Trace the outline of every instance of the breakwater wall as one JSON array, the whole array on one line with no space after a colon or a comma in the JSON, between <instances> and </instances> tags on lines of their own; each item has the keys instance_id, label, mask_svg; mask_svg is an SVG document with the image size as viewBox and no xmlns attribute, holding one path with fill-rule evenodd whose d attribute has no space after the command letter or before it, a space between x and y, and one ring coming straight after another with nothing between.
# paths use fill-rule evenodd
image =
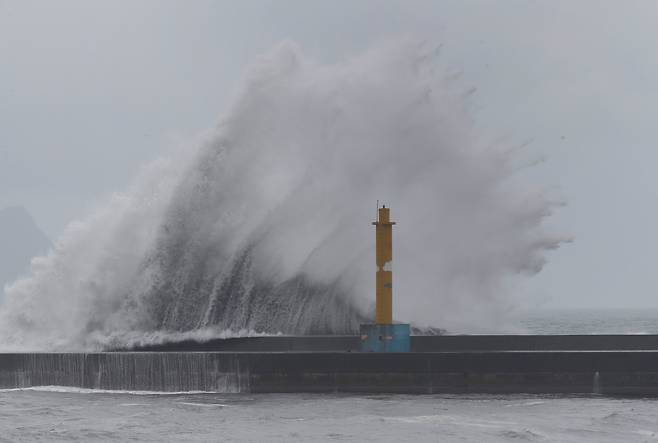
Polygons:
<instances>
[{"instance_id":1,"label":"breakwater wall","mask_svg":"<svg viewBox=\"0 0 658 443\"><path fill-rule=\"evenodd\" d=\"M0 388L13 388L53 385L116 390L245 392L253 393L276 392L448 393L560 393L658 396L658 351L641 351L476 351L416 352L397 354L338 352L139 352L0 354Z\"/></svg>"},{"instance_id":2,"label":"breakwater wall","mask_svg":"<svg viewBox=\"0 0 658 443\"><path fill-rule=\"evenodd\" d=\"M435 335L431 336L411 336L411 352L442 352L451 351L455 352L478 351L543 351L630 350L658 350L658 335ZM130 349L117 349L122 350L160 352L303 352L358 352L360 348L360 337L352 335L316 335L314 336L284 336L246 337L197 341L190 340L137 346Z\"/></svg>"}]
</instances>

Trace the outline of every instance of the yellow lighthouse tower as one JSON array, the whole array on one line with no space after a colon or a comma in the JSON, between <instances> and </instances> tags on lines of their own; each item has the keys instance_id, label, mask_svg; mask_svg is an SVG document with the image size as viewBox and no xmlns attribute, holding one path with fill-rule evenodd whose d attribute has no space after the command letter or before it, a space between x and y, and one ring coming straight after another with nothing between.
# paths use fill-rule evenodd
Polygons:
<instances>
[{"instance_id":1,"label":"yellow lighthouse tower","mask_svg":"<svg viewBox=\"0 0 658 443\"><path fill-rule=\"evenodd\" d=\"M377 221L372 223L376 228L376 301L375 324L363 324L360 329L361 335L361 350L365 352L408 352L410 348L410 326L406 324L393 324L393 281L392 277L393 249L392 234L394 222L390 221L390 209L383 205L378 211Z\"/></svg>"},{"instance_id":2,"label":"yellow lighthouse tower","mask_svg":"<svg viewBox=\"0 0 658 443\"><path fill-rule=\"evenodd\" d=\"M390 221L390 209L383 205L378 211L378 220L372 223L376 228L376 324L387 325L393 323L392 304L392 227L396 223Z\"/></svg>"}]
</instances>

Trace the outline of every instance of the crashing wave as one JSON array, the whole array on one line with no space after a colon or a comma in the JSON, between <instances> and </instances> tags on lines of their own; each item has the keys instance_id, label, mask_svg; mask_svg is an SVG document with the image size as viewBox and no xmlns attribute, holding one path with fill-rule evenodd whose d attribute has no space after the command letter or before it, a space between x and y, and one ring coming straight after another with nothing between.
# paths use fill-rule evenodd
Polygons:
<instances>
[{"instance_id":1,"label":"crashing wave","mask_svg":"<svg viewBox=\"0 0 658 443\"><path fill-rule=\"evenodd\" d=\"M159 333L254 330L263 333L349 333L370 317L374 287L374 242L370 224L377 199L387 199L398 222L395 235L395 309L399 320L469 332L496 323L512 301L504 284L511 275L537 273L545 263L544 251L557 247L563 239L545 234L540 225L553 206L541 190L509 181L519 167L516 151L491 143L474 127L468 112L469 95L442 66L432 47L406 42L379 48L341 63L322 65L306 58L295 45L287 42L260 59L250 70L230 111L198 144L148 166L126 193L118 194L84 221L72 223L48 256L33 259L31 275L9 286L0 317L3 347L30 349L91 349L110 342L114 345Z\"/></svg>"}]
</instances>

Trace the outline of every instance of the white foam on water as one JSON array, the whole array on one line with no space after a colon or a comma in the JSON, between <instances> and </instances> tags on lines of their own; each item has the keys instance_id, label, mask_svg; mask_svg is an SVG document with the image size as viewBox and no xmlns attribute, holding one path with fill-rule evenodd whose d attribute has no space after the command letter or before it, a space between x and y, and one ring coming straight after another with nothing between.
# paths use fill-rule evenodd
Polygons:
<instances>
[{"instance_id":1,"label":"white foam on water","mask_svg":"<svg viewBox=\"0 0 658 443\"><path fill-rule=\"evenodd\" d=\"M521 407L536 406L541 405L545 403L544 401L532 401L528 402L525 402L509 404L506 404L505 407Z\"/></svg>"},{"instance_id":2,"label":"white foam on water","mask_svg":"<svg viewBox=\"0 0 658 443\"><path fill-rule=\"evenodd\" d=\"M114 394L137 395L184 395L207 394L216 394L219 392L213 391L178 391L174 392L162 391L125 390L116 390L98 389L82 388L66 386L34 386L32 387L18 388L0 389L0 393L5 392L43 392L58 393L81 394Z\"/></svg>"},{"instance_id":3,"label":"white foam on water","mask_svg":"<svg viewBox=\"0 0 658 443\"><path fill-rule=\"evenodd\" d=\"M214 403L205 403L185 402L178 402L177 404L185 405L188 406L192 406L208 408L223 408L228 407L230 406L226 404Z\"/></svg>"}]
</instances>

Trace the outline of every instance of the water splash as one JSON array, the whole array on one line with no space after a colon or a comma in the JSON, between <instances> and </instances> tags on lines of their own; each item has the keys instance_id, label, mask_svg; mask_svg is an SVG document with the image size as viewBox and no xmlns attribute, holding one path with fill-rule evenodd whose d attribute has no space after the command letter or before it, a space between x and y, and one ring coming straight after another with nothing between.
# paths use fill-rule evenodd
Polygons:
<instances>
[{"instance_id":1,"label":"water splash","mask_svg":"<svg viewBox=\"0 0 658 443\"><path fill-rule=\"evenodd\" d=\"M443 68L433 48L409 41L372 50L359 57L326 66L307 59L293 43L282 44L252 66L229 113L196 147L148 167L128 192L117 196L87 220L71 224L48 256L33 259L32 275L10 286L0 321L6 347L88 349L155 332L161 334L202 329L294 333L351 332L370 314L373 289L373 235L374 201L384 198L397 222L395 237L395 307L398 319L461 331L478 330L479 325L495 323L508 304L504 281L513 274L538 272L545 263L544 251L557 247L563 239L544 234L541 221L551 213L551 205L542 191L513 185L509 179L519 167L515 151L491 143L474 128L468 111L469 93Z\"/></svg>"}]
</instances>

